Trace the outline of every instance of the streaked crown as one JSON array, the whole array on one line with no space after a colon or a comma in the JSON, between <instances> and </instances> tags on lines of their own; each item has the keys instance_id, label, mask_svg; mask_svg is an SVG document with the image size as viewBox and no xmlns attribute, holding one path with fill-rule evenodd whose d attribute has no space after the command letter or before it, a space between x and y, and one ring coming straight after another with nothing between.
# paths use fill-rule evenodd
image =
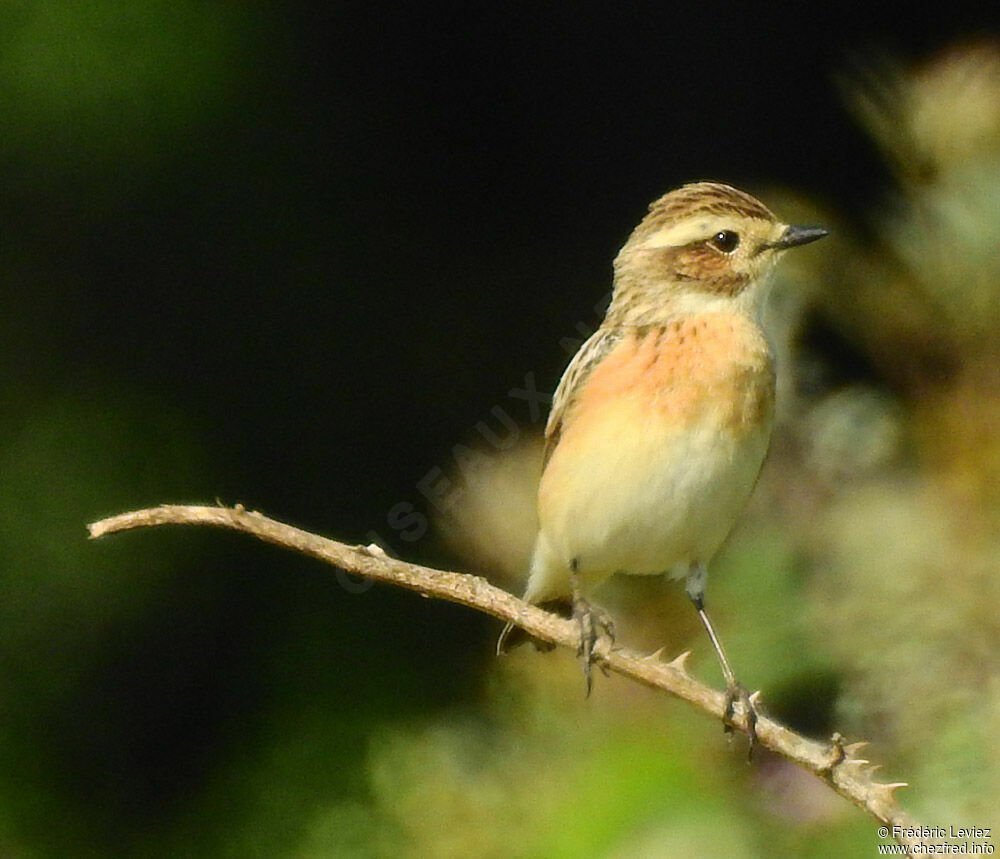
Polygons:
<instances>
[{"instance_id":1,"label":"streaked crown","mask_svg":"<svg viewBox=\"0 0 1000 859\"><path fill-rule=\"evenodd\" d=\"M712 304L727 300L755 307L762 299L762 287L779 255L788 248L811 242L827 234L822 228L790 226L781 222L757 198L726 184L700 181L670 192L651 204L649 212L631 235L615 260L615 293L607 319L628 324L645 324L666 315L682 296L690 297L685 304Z\"/></svg>"}]
</instances>

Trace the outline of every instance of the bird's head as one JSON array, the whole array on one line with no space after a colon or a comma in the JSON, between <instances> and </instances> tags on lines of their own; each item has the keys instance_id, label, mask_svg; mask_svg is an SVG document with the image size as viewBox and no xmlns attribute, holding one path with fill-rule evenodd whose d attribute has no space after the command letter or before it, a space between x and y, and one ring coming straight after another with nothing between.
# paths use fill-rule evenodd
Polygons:
<instances>
[{"instance_id":1,"label":"bird's head","mask_svg":"<svg viewBox=\"0 0 1000 859\"><path fill-rule=\"evenodd\" d=\"M764 285L773 266L785 250L820 239L828 233L821 227L789 226L781 221L756 198L731 186L713 182L699 182L671 191L651 204L648 214L633 232L615 260L615 292L608 319L625 324L650 324L680 313L728 307L758 313L763 299Z\"/></svg>"}]
</instances>

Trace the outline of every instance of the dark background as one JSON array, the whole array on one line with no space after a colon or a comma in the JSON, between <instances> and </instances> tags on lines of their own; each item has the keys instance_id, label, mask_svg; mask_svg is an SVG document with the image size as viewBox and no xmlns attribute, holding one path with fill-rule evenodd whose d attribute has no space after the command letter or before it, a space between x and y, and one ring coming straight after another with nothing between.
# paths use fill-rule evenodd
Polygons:
<instances>
[{"instance_id":1,"label":"dark background","mask_svg":"<svg viewBox=\"0 0 1000 859\"><path fill-rule=\"evenodd\" d=\"M997 22L984 4L910 5L659 3L506 4L150 4L140 12L121 4L10 4L0 15L0 93L9 131L0 145L0 373L4 562L3 714L6 841L57 853L69 843L98 855L112 844L146 851L185 819L193 843L211 855L251 801L218 785L288 713L304 747L340 767L337 790L364 795L357 766L370 723L475 697L496 625L470 612L378 587L355 595L318 565L222 533L153 532L86 544L85 523L120 510L164 502L235 502L353 543L381 539L408 559L454 564L430 538L402 541L385 518L398 501L428 507L417 486L530 371L551 391L567 358L558 343L607 291L613 255L652 198L685 181L712 177L748 187L789 185L860 221L889 186L888 172L844 105L837 80L862 64L917 60L955 39L987 34ZM336 720L337 732L302 726Z\"/></svg>"}]
</instances>

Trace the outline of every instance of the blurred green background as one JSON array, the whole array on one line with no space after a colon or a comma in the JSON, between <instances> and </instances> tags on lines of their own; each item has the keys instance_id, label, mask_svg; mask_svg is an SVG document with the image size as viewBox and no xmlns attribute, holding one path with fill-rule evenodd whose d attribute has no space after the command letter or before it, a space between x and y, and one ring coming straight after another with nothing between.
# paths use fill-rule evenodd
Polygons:
<instances>
[{"instance_id":1,"label":"blurred green background","mask_svg":"<svg viewBox=\"0 0 1000 859\"><path fill-rule=\"evenodd\" d=\"M1000 826L999 564L1000 546L1000 15L979 3L853 11L845 4L426 4L8 1L0 9L0 856L537 857L874 856L875 825L813 778L763 754L751 768L715 723L664 697L603 676L588 701L571 654L491 656L499 624L462 608L351 580L317 564L226 533L165 529L87 542L85 524L118 511L165 502L240 502L289 522L417 561L488 572L514 591L531 536L531 493L542 414L518 390L552 391L574 343L597 323L613 256L652 198L685 181L721 178L760 193L785 219L828 224L836 234L783 267L768 322L781 360L781 415L756 499L712 572L710 601L739 674L774 714L812 735L870 739L888 779L912 782L901 801L927 824ZM607 589L626 642L673 654L691 646L699 675L721 683L679 586L635 581Z\"/></svg>"}]
</instances>

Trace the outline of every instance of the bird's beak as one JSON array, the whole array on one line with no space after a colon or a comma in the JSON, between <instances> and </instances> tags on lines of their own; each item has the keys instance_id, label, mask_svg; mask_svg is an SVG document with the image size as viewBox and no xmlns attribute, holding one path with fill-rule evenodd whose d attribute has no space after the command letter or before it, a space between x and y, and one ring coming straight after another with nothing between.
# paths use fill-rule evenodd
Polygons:
<instances>
[{"instance_id":1,"label":"bird's beak","mask_svg":"<svg viewBox=\"0 0 1000 859\"><path fill-rule=\"evenodd\" d=\"M807 244L829 235L829 231L821 227L815 226L788 226L780 238L769 245L773 249L785 249Z\"/></svg>"}]
</instances>

